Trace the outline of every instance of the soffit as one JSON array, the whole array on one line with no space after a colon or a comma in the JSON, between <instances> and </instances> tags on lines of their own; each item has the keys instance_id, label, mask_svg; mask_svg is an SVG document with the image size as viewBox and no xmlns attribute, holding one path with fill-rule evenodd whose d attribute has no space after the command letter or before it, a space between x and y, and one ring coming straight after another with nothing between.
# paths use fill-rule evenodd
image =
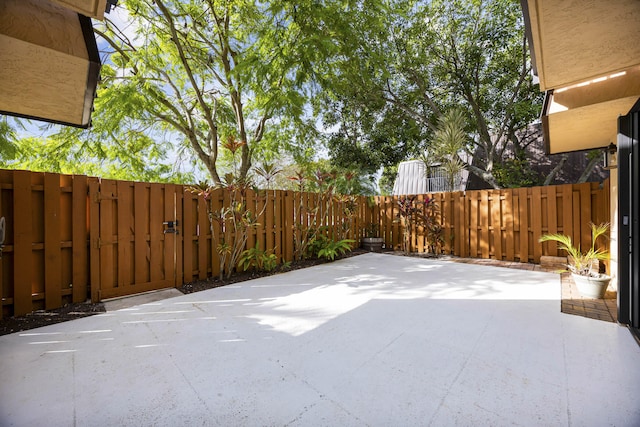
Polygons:
<instances>
[{"instance_id":1,"label":"soffit","mask_svg":"<svg viewBox=\"0 0 640 427\"><path fill-rule=\"evenodd\" d=\"M75 11L85 16L100 20L103 20L106 6L108 0L50 0L64 7Z\"/></svg>"},{"instance_id":2,"label":"soffit","mask_svg":"<svg viewBox=\"0 0 640 427\"><path fill-rule=\"evenodd\" d=\"M638 95L594 104L543 115L543 127L545 135L546 151L550 154L586 150L606 147L612 142L616 142L617 126L617 117L627 114L638 100ZM554 104L552 99L547 99L548 106Z\"/></svg>"},{"instance_id":3,"label":"soffit","mask_svg":"<svg viewBox=\"0 0 640 427\"><path fill-rule=\"evenodd\" d=\"M640 0L617 0L613 1L587 0L560 1L556 0L522 0L537 73L540 80L540 89L544 91L568 86L625 70L640 65Z\"/></svg>"},{"instance_id":4,"label":"soffit","mask_svg":"<svg viewBox=\"0 0 640 427\"><path fill-rule=\"evenodd\" d=\"M25 117L82 127L88 127L99 73L100 64L95 40L89 18L57 4L39 0L1 0L0 5L0 112Z\"/></svg>"}]
</instances>

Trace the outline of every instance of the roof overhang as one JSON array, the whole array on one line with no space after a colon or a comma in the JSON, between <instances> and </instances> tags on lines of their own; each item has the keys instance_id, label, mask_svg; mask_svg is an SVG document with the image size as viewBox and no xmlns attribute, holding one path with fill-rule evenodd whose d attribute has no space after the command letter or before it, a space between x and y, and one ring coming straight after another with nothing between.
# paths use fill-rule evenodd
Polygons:
<instances>
[{"instance_id":1,"label":"roof overhang","mask_svg":"<svg viewBox=\"0 0 640 427\"><path fill-rule=\"evenodd\" d=\"M55 0L51 2L46 0L1 0L0 5L0 113L81 127L89 127L95 93L99 77L100 61L91 22L89 16L102 19L107 0ZM79 14L77 10L89 15Z\"/></svg>"},{"instance_id":2,"label":"roof overhang","mask_svg":"<svg viewBox=\"0 0 640 427\"><path fill-rule=\"evenodd\" d=\"M614 140L617 132L617 116L626 114L640 97L640 6L639 0L617 0L613 2L563 2L555 0L521 0L531 52L533 67L539 78L540 89L547 92L542 117L547 152L551 154L604 147Z\"/></svg>"}]
</instances>

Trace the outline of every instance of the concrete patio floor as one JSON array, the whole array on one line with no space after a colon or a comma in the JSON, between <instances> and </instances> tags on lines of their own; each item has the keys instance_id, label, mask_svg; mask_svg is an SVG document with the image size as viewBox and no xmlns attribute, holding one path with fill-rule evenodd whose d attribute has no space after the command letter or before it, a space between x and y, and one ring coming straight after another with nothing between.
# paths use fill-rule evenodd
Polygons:
<instances>
[{"instance_id":1,"label":"concrete patio floor","mask_svg":"<svg viewBox=\"0 0 640 427\"><path fill-rule=\"evenodd\" d=\"M560 313L560 282L558 274L377 254L366 254L311 268L122 309L66 323L0 337L0 425L33 426L186 425L258 426L267 425L322 426L497 425L640 426L640 348L626 329L615 324Z\"/></svg>"}]
</instances>

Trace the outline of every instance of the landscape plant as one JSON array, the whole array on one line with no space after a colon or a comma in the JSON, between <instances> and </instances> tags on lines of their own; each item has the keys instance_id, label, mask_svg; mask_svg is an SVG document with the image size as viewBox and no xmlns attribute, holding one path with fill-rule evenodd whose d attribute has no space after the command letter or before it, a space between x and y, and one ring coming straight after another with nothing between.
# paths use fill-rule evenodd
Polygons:
<instances>
[{"instance_id":1,"label":"landscape plant","mask_svg":"<svg viewBox=\"0 0 640 427\"><path fill-rule=\"evenodd\" d=\"M275 269L277 265L277 257L272 250L265 251L260 249L259 243L255 247L244 250L239 259L239 264L245 272L250 268L254 268L259 271L265 271L269 272Z\"/></svg>"},{"instance_id":2,"label":"landscape plant","mask_svg":"<svg viewBox=\"0 0 640 427\"><path fill-rule=\"evenodd\" d=\"M438 205L433 198L426 196L424 200L420 200L417 196L406 196L398 198L396 202L398 211L395 221L402 225L403 234L402 249L406 254L410 253L412 246L412 234L422 228L427 241L427 247L428 251L434 254L439 253L444 242L443 231L441 224L440 210Z\"/></svg>"},{"instance_id":3,"label":"landscape plant","mask_svg":"<svg viewBox=\"0 0 640 427\"><path fill-rule=\"evenodd\" d=\"M595 270L596 262L606 260L610 257L608 251L596 247L597 240L601 237L606 237L609 226L608 222L597 225L590 222L591 236L591 245L585 253L581 249L580 244L574 245L571 237L563 234L547 234L540 237L539 242L546 242L553 241L558 243L558 248L568 254L569 260L567 267L572 273L589 277L600 277L599 269Z\"/></svg>"},{"instance_id":4,"label":"landscape plant","mask_svg":"<svg viewBox=\"0 0 640 427\"><path fill-rule=\"evenodd\" d=\"M189 187L190 191L197 194L205 200L211 233L219 259L220 278L225 277L229 278L244 256L243 266L247 263L261 262L262 266L266 264L270 266L271 258L267 253L263 259L255 261L259 254L259 248L246 248L249 236L259 225L258 220L266 210L269 194L254 187L250 178L244 178L231 172L226 175L219 185L209 185L205 183ZM244 146L244 142L229 138L224 146L229 152L232 158L232 166L238 167L234 160L237 152ZM227 204L218 209L213 209L211 197L216 189L220 189L228 200ZM260 198L264 200L259 212L249 208L249 202L258 207ZM275 169L268 167L270 176L278 173ZM250 254L246 252L253 250Z\"/></svg>"},{"instance_id":5,"label":"landscape plant","mask_svg":"<svg viewBox=\"0 0 640 427\"><path fill-rule=\"evenodd\" d=\"M350 177L342 177L335 171L327 172L318 169L310 178L300 169L290 179L295 182L300 196L294 206L294 212L295 224L293 224L294 245L294 259L299 260L310 256L319 257L322 249L327 247L334 242L344 242L336 247L342 248L345 241L353 242L346 238L352 230L357 206L357 198L352 195L339 194L336 190L335 182L342 178L348 181ZM309 187L317 191L310 196L314 198L312 203L306 203L302 196Z\"/></svg>"},{"instance_id":6,"label":"landscape plant","mask_svg":"<svg viewBox=\"0 0 640 427\"><path fill-rule=\"evenodd\" d=\"M347 252L351 252L351 244L356 241L349 239L344 239L335 241L328 238L318 252L318 258L326 258L324 259L334 260L336 256L341 255Z\"/></svg>"}]
</instances>

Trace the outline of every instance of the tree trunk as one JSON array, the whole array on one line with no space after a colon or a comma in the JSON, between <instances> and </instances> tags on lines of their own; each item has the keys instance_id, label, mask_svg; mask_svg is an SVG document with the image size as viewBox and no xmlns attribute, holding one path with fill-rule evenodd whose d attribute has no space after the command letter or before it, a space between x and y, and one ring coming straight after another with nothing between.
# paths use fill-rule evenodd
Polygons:
<instances>
[{"instance_id":1,"label":"tree trunk","mask_svg":"<svg viewBox=\"0 0 640 427\"><path fill-rule=\"evenodd\" d=\"M543 185L546 186L550 185L551 182L560 171L568 159L569 156L568 153L564 153L566 154L562 154L562 156L560 160L559 160L557 164L547 176L544 181Z\"/></svg>"},{"instance_id":2,"label":"tree trunk","mask_svg":"<svg viewBox=\"0 0 640 427\"><path fill-rule=\"evenodd\" d=\"M586 182L589 177L594 169L598 161L600 161L601 157L602 156L595 156L590 159L590 160L578 181L578 183L582 183Z\"/></svg>"},{"instance_id":3,"label":"tree trunk","mask_svg":"<svg viewBox=\"0 0 640 427\"><path fill-rule=\"evenodd\" d=\"M501 189L500 185L496 182L495 178L492 173L479 168L473 165L467 164L467 169L474 174L485 181L490 185L491 185L493 189Z\"/></svg>"}]
</instances>

